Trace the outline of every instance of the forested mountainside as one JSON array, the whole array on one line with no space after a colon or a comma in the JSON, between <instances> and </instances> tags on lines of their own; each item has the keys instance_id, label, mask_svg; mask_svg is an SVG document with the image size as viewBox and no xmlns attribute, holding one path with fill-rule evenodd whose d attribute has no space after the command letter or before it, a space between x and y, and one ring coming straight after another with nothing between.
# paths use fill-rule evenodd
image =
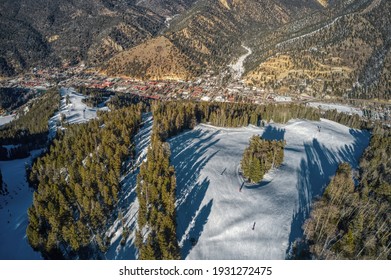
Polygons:
<instances>
[{"instance_id":1,"label":"forested mountainside","mask_svg":"<svg viewBox=\"0 0 391 280\"><path fill-rule=\"evenodd\" d=\"M27 235L29 242L34 249L40 251L45 258L97 258L100 252L106 252L108 244L105 234L117 202L120 189L120 178L129 166L125 167L123 163L133 155L133 136L138 129L141 121L141 107L134 105L129 107L111 112L104 112L99 114L99 119L91 121L86 124L70 125L65 133L61 133L53 143L49 151L35 162L29 176L30 183L38 190L34 195L32 207L28 209L29 224L27 228Z\"/></svg>"},{"instance_id":2,"label":"forested mountainside","mask_svg":"<svg viewBox=\"0 0 391 280\"><path fill-rule=\"evenodd\" d=\"M48 141L49 126L48 124L49 120L59 108L60 102L60 97L58 93L58 89L54 88L44 93L40 96L32 100L25 106L23 110L19 110L17 119L0 127L0 160L3 160L19 158L24 158L28 156L31 150L41 148L46 146ZM10 145L9 149L5 148L5 146Z\"/></svg>"},{"instance_id":3,"label":"forested mountainside","mask_svg":"<svg viewBox=\"0 0 391 280\"><path fill-rule=\"evenodd\" d=\"M23 88L0 88L0 114L6 113L18 108L24 104L29 100L35 96L37 95L37 93Z\"/></svg>"},{"instance_id":4,"label":"forested mountainside","mask_svg":"<svg viewBox=\"0 0 391 280\"><path fill-rule=\"evenodd\" d=\"M321 199L316 202L309 218L303 227L305 236L305 241L313 258L320 259L391 259L390 244L391 240L390 233L390 218L391 178L390 174L391 162L388 156L391 148L390 131L379 128L374 129L370 145L362 156L360 163L360 172L357 186L352 177L352 170L348 163L341 164L335 176L327 187Z\"/></svg>"},{"instance_id":5,"label":"forested mountainside","mask_svg":"<svg viewBox=\"0 0 391 280\"><path fill-rule=\"evenodd\" d=\"M70 64L85 62L91 65L99 64L119 52L130 48L157 34L164 25L164 18L145 8L134 5L128 1L100 0L96 1L88 0L83 1L33 0L6 0L0 2L0 76L8 76L18 74L31 67Z\"/></svg>"},{"instance_id":6,"label":"forested mountainside","mask_svg":"<svg viewBox=\"0 0 391 280\"><path fill-rule=\"evenodd\" d=\"M139 104L106 112L99 112L96 119L84 124L66 125L57 135L49 149L37 159L28 174L29 183L36 188L32 204L28 211L28 220L27 235L29 244L45 258L99 258L106 254L110 244L110 237L107 232L108 228L117 217L122 176L134 172L135 156L135 134L141 124L143 106ZM307 119L319 121L321 116L329 118L352 127L365 127L365 123L354 117L341 113L329 112L324 115L317 109L296 104L272 104L264 105L229 103L215 103L179 101L165 102L156 101L152 103L153 123L151 146L148 152L148 160L143 163L139 173L137 194L139 198L138 231L123 231L124 245L130 233L136 235L134 241L141 259L176 259L180 257L176 237L176 213L175 202L176 174L170 162L170 148L163 142L187 129L193 129L198 123L205 123L221 127L263 126L272 120L279 123L285 123L292 119ZM386 207L389 195L387 151L389 135L378 127L374 131L371 147L365 154L365 159L361 163L362 172L360 182L360 189L349 188L345 191L352 192L355 204L358 198L358 190L363 197L368 197L374 208L366 209L363 217L369 221L376 220L375 225L360 233L352 230L360 255L373 258L373 242L377 241L376 250L383 251L382 258L387 258L388 240L383 230L389 228ZM345 224L334 224L325 226L343 230L337 237L352 238ZM270 154L267 162L276 167L282 160L282 153L276 150L274 155ZM355 206L334 211L345 215L345 209L355 211ZM360 212L354 212L351 216L347 211L343 223ZM375 219L378 202L382 219ZM282 152L283 142L276 142ZM331 205L338 208L347 204ZM362 200L362 208L366 205L366 200ZM334 234L335 229L326 233ZM147 191L148 198L143 200ZM53 90L46 94L54 94Z\"/></svg>"},{"instance_id":7,"label":"forested mountainside","mask_svg":"<svg viewBox=\"0 0 391 280\"><path fill-rule=\"evenodd\" d=\"M254 1L232 1L224 0L218 1L202 0L195 3L188 9L171 20L168 27L160 34L170 42L169 49L175 46L175 54L184 59L178 60L161 60L159 52L148 52L148 49L156 47L156 41L152 39L144 42L142 55L121 55L122 64L128 67L113 67L113 63L108 64L109 73L113 75L124 75L140 78L140 73L128 69L145 69L158 68L160 71L141 71L143 79L160 79L166 76L171 76L175 69L181 69L186 64L191 65L180 78L187 77L196 77L208 70L214 70L215 74L221 73L244 52L242 45L250 46L252 53L245 62L246 70L245 80L246 84L275 90L278 94L295 93L305 93L319 97L329 95L357 98L376 98L387 99L390 95L390 29L390 2L382 0L324 1L290 1L274 0Z\"/></svg>"},{"instance_id":8,"label":"forested mountainside","mask_svg":"<svg viewBox=\"0 0 391 280\"><path fill-rule=\"evenodd\" d=\"M318 12L265 34L257 38L253 38L254 53L246 62L248 71L245 79L247 84L273 88L279 93L296 92L300 93L305 92L318 97L329 94L357 98L375 98L390 99L390 68L391 54L390 50L391 26L390 14L391 8L391 1L373 0L357 0L353 1L338 1L326 11Z\"/></svg>"},{"instance_id":9,"label":"forested mountainside","mask_svg":"<svg viewBox=\"0 0 391 280\"><path fill-rule=\"evenodd\" d=\"M198 0L174 0L176 1L170 0L133 0L137 5L148 8L149 9L160 15L170 17L174 16L183 12L189 8L190 8L192 4L196 2Z\"/></svg>"},{"instance_id":10,"label":"forested mountainside","mask_svg":"<svg viewBox=\"0 0 391 280\"><path fill-rule=\"evenodd\" d=\"M305 2L299 0L291 1L270 0L258 1L252 0L220 1L203 0L195 2L189 9L172 19L168 27L162 34L187 58L187 63L194 65L191 70L192 75L196 76L208 69L213 70L220 70L224 68L242 53L241 43L247 40L253 36L257 36L262 29L271 30L289 22L294 19L307 14L322 7L313 1ZM131 58L125 61L134 68L139 64L144 65L156 63L161 66L155 59L156 55L142 57L134 63ZM170 65L164 64L168 72L177 67L176 62ZM124 74L130 74L121 68L111 73ZM148 40L145 44L155 44L154 40ZM148 77L158 80L159 76Z\"/></svg>"}]
</instances>

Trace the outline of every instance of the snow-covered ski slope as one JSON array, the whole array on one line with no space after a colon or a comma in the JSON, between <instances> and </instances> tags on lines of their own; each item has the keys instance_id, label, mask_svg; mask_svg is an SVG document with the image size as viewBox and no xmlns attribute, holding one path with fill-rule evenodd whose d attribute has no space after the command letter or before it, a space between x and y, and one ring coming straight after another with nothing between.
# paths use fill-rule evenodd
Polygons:
<instances>
[{"instance_id":1,"label":"snow-covered ski slope","mask_svg":"<svg viewBox=\"0 0 391 280\"><path fill-rule=\"evenodd\" d=\"M143 123L141 129L135 136L136 154L136 160L129 165L128 173L122 178L121 185L121 192L119 202L119 211L122 212L123 219L119 218L115 220L113 224L108 231L107 235L111 240L111 246L106 254L106 258L111 260L118 259L135 259L137 252L134 244L135 238L134 231L137 225L137 215L139 206L137 201L136 186L137 176L139 172L139 166L146 158L148 148L150 144L150 140L152 129L152 114L148 113L143 116ZM121 245L121 241L124 227L128 228L130 234L124 245Z\"/></svg>"},{"instance_id":2,"label":"snow-covered ski slope","mask_svg":"<svg viewBox=\"0 0 391 280\"><path fill-rule=\"evenodd\" d=\"M81 94L76 92L74 88L60 88L61 100L60 109L49 121L50 133L50 137L53 138L56 132L58 122L60 121L62 115L66 116L65 122L69 124L74 124L88 122L88 121L97 117L97 110L108 110L108 107L94 108L90 107L83 103L82 100L85 99L85 96ZM69 103L66 102L68 95L69 97Z\"/></svg>"},{"instance_id":3,"label":"snow-covered ski slope","mask_svg":"<svg viewBox=\"0 0 391 280\"><path fill-rule=\"evenodd\" d=\"M311 203L316 196L320 195L341 162L346 161L356 168L360 156L369 143L369 132L354 130L334 122L322 119L318 122L302 120L291 121L285 125L272 124L264 128L251 127L234 129L218 128L206 125L201 125L170 140L172 162L176 169L177 183L177 234L182 250L182 257L186 259L286 259L291 243L302 234L301 227L309 212ZM287 141L283 166L268 173L260 184L252 186L242 186L243 180L238 173L242 153L247 146L250 138L253 134L258 134L267 139L283 139Z\"/></svg>"},{"instance_id":4,"label":"snow-covered ski slope","mask_svg":"<svg viewBox=\"0 0 391 280\"><path fill-rule=\"evenodd\" d=\"M27 183L25 166L26 164L30 165L32 160L41 151L33 151L31 156L28 158L10 161L0 161L0 168L2 172L4 182L9 193L6 195L0 195L0 260L6 260L23 259L27 260L36 259L42 259L39 253L33 251L33 250L28 243L26 235L26 230L28 222L27 209L32 205L33 190L29 188Z\"/></svg>"}]
</instances>

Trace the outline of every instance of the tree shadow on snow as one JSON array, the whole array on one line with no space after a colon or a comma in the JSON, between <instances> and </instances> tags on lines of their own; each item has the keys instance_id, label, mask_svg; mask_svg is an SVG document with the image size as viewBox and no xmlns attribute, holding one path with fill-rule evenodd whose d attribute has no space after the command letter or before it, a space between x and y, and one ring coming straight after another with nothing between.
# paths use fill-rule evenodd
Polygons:
<instances>
[{"instance_id":1,"label":"tree shadow on snow","mask_svg":"<svg viewBox=\"0 0 391 280\"><path fill-rule=\"evenodd\" d=\"M177 177L177 199L180 201L183 196L189 191L188 188L193 186L198 179L201 171L205 166L218 152L217 151L210 155L206 155L209 148L219 142L219 139L213 140L217 132L210 135L205 138L202 138L208 133L197 130L195 131L191 131L171 140L170 144L173 150L171 158L171 164L173 164L175 168ZM201 138L199 141L194 143L192 140L196 138Z\"/></svg>"},{"instance_id":2,"label":"tree shadow on snow","mask_svg":"<svg viewBox=\"0 0 391 280\"><path fill-rule=\"evenodd\" d=\"M284 140L285 134L285 129L281 129L277 127L270 125L268 125L265 129L261 137L266 140L272 141L273 140L278 140L276 141Z\"/></svg>"},{"instance_id":3,"label":"tree shadow on snow","mask_svg":"<svg viewBox=\"0 0 391 280\"><path fill-rule=\"evenodd\" d=\"M210 215L213 204L213 199L212 199L200 209L197 212L193 222L190 225L191 227L187 236L183 243L182 248L181 254L183 260L187 257L191 250L197 243L202 233Z\"/></svg>"},{"instance_id":4,"label":"tree shadow on snow","mask_svg":"<svg viewBox=\"0 0 391 280\"><path fill-rule=\"evenodd\" d=\"M265 180L263 179L260 183L254 184L248 184L244 183L244 188L251 190L254 189L258 189L264 187L270 183L272 181L270 180Z\"/></svg>"},{"instance_id":5,"label":"tree shadow on snow","mask_svg":"<svg viewBox=\"0 0 391 280\"><path fill-rule=\"evenodd\" d=\"M134 232L137 226L137 211L133 211L132 206L136 200L137 194L136 188L137 178L139 173L140 167L135 168L134 158L132 161L128 161L125 168L128 172L122 179L118 202L116 206L116 211L113 211L111 222L114 227L113 234L118 231L122 231L125 227L130 234L126 239L125 243L121 245L122 236L121 236L109 246L109 249L105 255L106 259L136 259L137 255L137 251L134 242ZM150 135L152 127L152 118L148 117L152 114L148 113L142 117L146 120L132 141L137 142L136 160L138 156L141 163L147 155L142 153L145 148L150 145ZM122 221L118 221L118 216L120 212L123 217Z\"/></svg>"},{"instance_id":6,"label":"tree shadow on snow","mask_svg":"<svg viewBox=\"0 0 391 280\"><path fill-rule=\"evenodd\" d=\"M177 199L177 236L181 246L182 258L185 259L199 239L210 214L213 202L212 200L205 204L203 202L210 183L209 179L205 178L202 182L199 182L200 173L205 166L219 151L209 154L207 153L209 148L217 144L220 139L214 139L219 132L217 131L211 134L201 130L192 130L170 140L170 143L172 151L171 162L174 166L176 170L177 182L177 189L176 193ZM193 140L200 139L197 141Z\"/></svg>"},{"instance_id":7,"label":"tree shadow on snow","mask_svg":"<svg viewBox=\"0 0 391 280\"><path fill-rule=\"evenodd\" d=\"M313 200L317 197L321 196L331 179L335 174L339 164L346 162L350 164L353 168L357 168L359 159L362 154L369 143L369 132L356 130L351 129L350 133L355 137L355 142L351 145L346 144L336 152L327 148L315 139L311 142L305 143L304 145L306 157L301 159L300 168L297 175L298 179L297 189L298 193L298 204L293 214L289 239L289 245L286 251L287 258L297 257L299 256L292 256L293 244L296 240L302 239L304 232L302 227L305 221L309 216Z\"/></svg>"}]
</instances>

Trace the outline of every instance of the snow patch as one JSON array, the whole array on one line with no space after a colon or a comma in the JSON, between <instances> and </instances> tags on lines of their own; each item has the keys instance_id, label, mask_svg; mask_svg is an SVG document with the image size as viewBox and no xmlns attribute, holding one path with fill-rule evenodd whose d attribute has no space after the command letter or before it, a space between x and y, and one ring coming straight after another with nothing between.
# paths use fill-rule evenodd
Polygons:
<instances>
[{"instance_id":1,"label":"snow patch","mask_svg":"<svg viewBox=\"0 0 391 280\"><path fill-rule=\"evenodd\" d=\"M69 124L85 123L86 122L97 117L97 111L101 110L105 111L109 110L108 107L97 108L93 108L88 106L82 102L85 98L85 96L81 94L76 92L74 88L60 88L61 102L60 109L49 121L49 138L53 139L55 135L58 128L62 128L60 124L62 116L66 118L63 121ZM68 98L68 103L66 102Z\"/></svg>"},{"instance_id":2,"label":"snow patch","mask_svg":"<svg viewBox=\"0 0 391 280\"><path fill-rule=\"evenodd\" d=\"M330 103L310 102L307 104L311 107L315 108L319 108L323 110L337 110L337 112L345 113L351 115L356 114L360 116L361 117L363 116L363 112L361 109L349 106L350 105L336 104Z\"/></svg>"},{"instance_id":3,"label":"snow patch","mask_svg":"<svg viewBox=\"0 0 391 280\"><path fill-rule=\"evenodd\" d=\"M0 126L4 125L11 122L11 121L15 119L16 115L9 115L5 116L0 116Z\"/></svg>"}]
</instances>

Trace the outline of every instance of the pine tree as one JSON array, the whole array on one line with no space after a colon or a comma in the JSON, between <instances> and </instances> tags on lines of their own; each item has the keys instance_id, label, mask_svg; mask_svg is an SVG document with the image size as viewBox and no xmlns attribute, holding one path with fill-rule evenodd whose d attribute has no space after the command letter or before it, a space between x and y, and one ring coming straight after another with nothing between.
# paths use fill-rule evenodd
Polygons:
<instances>
[{"instance_id":1,"label":"pine tree","mask_svg":"<svg viewBox=\"0 0 391 280\"><path fill-rule=\"evenodd\" d=\"M250 180L255 183L261 181L262 177L261 170L261 166L260 161L259 159L255 157L253 160L251 167L251 171Z\"/></svg>"},{"instance_id":2,"label":"pine tree","mask_svg":"<svg viewBox=\"0 0 391 280\"><path fill-rule=\"evenodd\" d=\"M254 135L250 140L249 146L245 150L241 162L241 168L243 172L244 177L249 179L251 182L256 183L262 180L265 173L273 167L277 167L281 165L283 161L285 141L270 141L262 139L258 136Z\"/></svg>"}]
</instances>

